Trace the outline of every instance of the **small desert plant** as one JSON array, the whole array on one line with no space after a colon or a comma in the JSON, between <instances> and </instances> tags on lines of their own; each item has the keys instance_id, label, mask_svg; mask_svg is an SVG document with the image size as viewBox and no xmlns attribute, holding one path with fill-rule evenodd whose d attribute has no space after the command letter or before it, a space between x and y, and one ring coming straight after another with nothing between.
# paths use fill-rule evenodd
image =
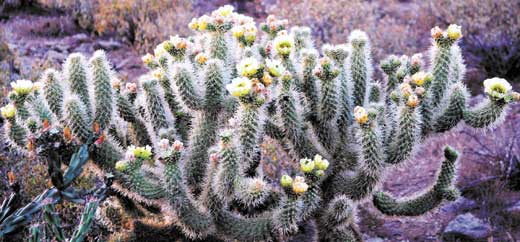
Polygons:
<instances>
[{"instance_id":1,"label":"small desert plant","mask_svg":"<svg viewBox=\"0 0 520 242\"><path fill-rule=\"evenodd\" d=\"M38 84L22 80L12 84L13 90L9 96L11 103L1 110L7 120L6 133L13 147L38 151L43 144L34 135L51 126L62 131L61 137L69 149L53 152L55 160L70 156L70 150L95 140L89 147L89 155L101 174L114 172L116 196L98 213L97 220L111 231L120 231L116 238L139 239L142 234L148 239L180 238L186 240L227 241L286 241L291 238L325 241L360 241L361 237L354 224L357 205L368 198L384 214L396 216L419 216L435 208L444 201L456 199L459 192L453 185L458 154L452 147L444 147L444 157L434 185L413 197L398 199L378 190L387 167L410 164L416 149L428 137L451 129L462 121L475 128L485 128L500 121L509 103L520 99L505 79L493 78L484 81L486 100L474 107L467 105L468 94L462 81L465 69L458 41L462 36L460 27L452 24L446 29L432 28L431 64L427 72L420 55L398 57L390 56L380 64L387 78L384 86L374 80L370 42L367 34L359 30L351 31L347 44L323 45L321 53L314 47L309 27L296 27L286 30L288 22L271 16L258 27L265 33L261 36L252 18L233 12L232 6L223 6L210 14L193 19L189 26L196 34L188 38L173 36L156 47L153 53L142 57L151 72L138 78L140 82L123 84L116 76L102 51L95 52L88 62L82 54L72 54L65 63L62 71L47 70ZM284 170L278 183L265 178L261 163L262 152L260 148L266 135L280 142L293 160L299 160L299 171ZM135 233L121 232L120 221L131 221Z\"/></svg>"}]
</instances>

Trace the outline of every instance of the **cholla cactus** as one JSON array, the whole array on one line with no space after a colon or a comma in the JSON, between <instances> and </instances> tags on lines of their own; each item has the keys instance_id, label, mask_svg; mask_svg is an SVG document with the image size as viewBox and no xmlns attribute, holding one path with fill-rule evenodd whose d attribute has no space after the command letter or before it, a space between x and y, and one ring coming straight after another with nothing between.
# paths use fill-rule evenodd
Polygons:
<instances>
[{"instance_id":1,"label":"cholla cactus","mask_svg":"<svg viewBox=\"0 0 520 242\"><path fill-rule=\"evenodd\" d=\"M105 172L113 171L116 175L115 189L124 203L134 202L133 206L124 206L140 210L132 219L136 232L125 237L137 239L140 234L163 236L169 231L188 240L229 241L284 241L301 233L313 234L308 240L329 241L361 241L354 222L356 205L369 198L383 214L399 216L417 216L432 210L445 200L454 200L459 194L453 183L458 153L450 147L445 148L443 162L434 185L416 197L397 199L381 191L379 186L386 168L412 159L416 148L431 134L448 131L462 121L473 127L482 128L496 124L501 118L508 103L520 99L505 80L496 78L484 81L488 100L474 108L467 105L468 93L463 83L464 66L457 40L462 37L459 26L451 25L446 32L437 27L432 30L433 44L430 70L425 68L421 55L390 57L380 65L386 75L385 86L373 80L369 37L360 30L353 30L346 44L322 46L323 57L314 49L309 27L295 27L288 33L286 20L279 20L271 16L259 27L265 34L261 37L252 18L235 13L231 6L224 6L189 23L196 34L188 39L174 36L155 47L154 54L146 54L142 59L151 72L139 78L139 83L122 83L114 75L103 52L96 52L88 65L80 54L69 56L63 74L49 70L44 76L43 97L35 109L27 107L29 116L34 116L32 124L21 122L19 94L13 96L13 104L2 109L2 115L8 119L7 132L14 145L20 147L32 142L33 131L51 126L63 129L66 139L77 145L92 141L91 158ZM299 171L286 170L279 183L263 176L260 145L266 135L278 140L294 160L300 160ZM97 219L112 230L116 229L106 216L110 212L100 212ZM34 100L39 94L35 91L26 93ZM52 113L49 118L41 113Z\"/></svg>"}]
</instances>

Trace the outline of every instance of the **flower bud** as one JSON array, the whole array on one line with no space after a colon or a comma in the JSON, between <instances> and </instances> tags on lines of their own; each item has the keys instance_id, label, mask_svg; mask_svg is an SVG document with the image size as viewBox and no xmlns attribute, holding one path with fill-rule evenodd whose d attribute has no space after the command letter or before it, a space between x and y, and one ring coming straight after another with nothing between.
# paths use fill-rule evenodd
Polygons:
<instances>
[{"instance_id":1,"label":"flower bud","mask_svg":"<svg viewBox=\"0 0 520 242\"><path fill-rule=\"evenodd\" d=\"M293 183L293 179L288 175L283 175L281 178L280 183L282 187L291 187Z\"/></svg>"},{"instance_id":2,"label":"flower bud","mask_svg":"<svg viewBox=\"0 0 520 242\"><path fill-rule=\"evenodd\" d=\"M300 160L300 169L305 173L309 173L313 171L315 167L315 165L314 161L307 158Z\"/></svg>"},{"instance_id":3,"label":"flower bud","mask_svg":"<svg viewBox=\"0 0 520 242\"><path fill-rule=\"evenodd\" d=\"M325 159L323 159L321 155L317 154L316 154L314 158L314 162L317 169L320 170L326 170L328 168L329 164L329 162Z\"/></svg>"},{"instance_id":4,"label":"flower bud","mask_svg":"<svg viewBox=\"0 0 520 242\"><path fill-rule=\"evenodd\" d=\"M119 160L121 161L116 162L115 167L116 170L120 172L123 172L128 169L128 161L123 160Z\"/></svg>"},{"instance_id":5,"label":"flower bud","mask_svg":"<svg viewBox=\"0 0 520 242\"><path fill-rule=\"evenodd\" d=\"M415 95L410 95L408 98L407 105L414 108L415 107L419 104L419 100L417 96Z\"/></svg>"},{"instance_id":6,"label":"flower bud","mask_svg":"<svg viewBox=\"0 0 520 242\"><path fill-rule=\"evenodd\" d=\"M181 151L184 147L183 148L183 143L181 141L177 140L175 140L173 144L173 149L176 151Z\"/></svg>"}]
</instances>

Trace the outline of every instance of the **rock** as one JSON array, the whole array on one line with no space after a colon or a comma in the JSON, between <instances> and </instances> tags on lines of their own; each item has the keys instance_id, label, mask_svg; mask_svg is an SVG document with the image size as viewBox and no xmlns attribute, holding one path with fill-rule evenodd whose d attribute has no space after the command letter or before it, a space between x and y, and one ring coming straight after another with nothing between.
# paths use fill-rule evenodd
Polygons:
<instances>
[{"instance_id":1,"label":"rock","mask_svg":"<svg viewBox=\"0 0 520 242\"><path fill-rule=\"evenodd\" d=\"M485 242L487 238L491 235L491 229L490 225L484 222L470 213L466 213L457 216L456 218L449 222L443 233L443 239L446 241L477 241L481 241Z\"/></svg>"},{"instance_id":2,"label":"rock","mask_svg":"<svg viewBox=\"0 0 520 242\"><path fill-rule=\"evenodd\" d=\"M89 53L95 52L94 51L94 49L92 44L87 43L83 43L81 44L76 48L75 48L74 52Z\"/></svg>"},{"instance_id":3,"label":"rock","mask_svg":"<svg viewBox=\"0 0 520 242\"><path fill-rule=\"evenodd\" d=\"M478 205L476 201L471 199L466 198L461 196L455 201L447 204L441 208L441 211L448 213L454 213L467 212L472 210L478 208Z\"/></svg>"},{"instance_id":4,"label":"rock","mask_svg":"<svg viewBox=\"0 0 520 242\"><path fill-rule=\"evenodd\" d=\"M112 40L100 40L96 43L95 48L96 49L102 49L108 51L114 50L118 49L122 47L122 45L120 42L110 39Z\"/></svg>"},{"instance_id":5,"label":"rock","mask_svg":"<svg viewBox=\"0 0 520 242\"><path fill-rule=\"evenodd\" d=\"M88 35L87 35L84 33L78 33L80 34L76 34L70 37L73 39L73 40L79 43L82 43L88 40L89 39Z\"/></svg>"},{"instance_id":6,"label":"rock","mask_svg":"<svg viewBox=\"0 0 520 242\"><path fill-rule=\"evenodd\" d=\"M60 63L64 61L66 59L67 55L63 53L58 52L54 50L49 50L46 54L46 59L49 60L50 60L56 63Z\"/></svg>"},{"instance_id":7,"label":"rock","mask_svg":"<svg viewBox=\"0 0 520 242\"><path fill-rule=\"evenodd\" d=\"M371 238L365 239L365 242L384 242L385 240L381 238L377 237L373 237L375 238Z\"/></svg>"}]
</instances>

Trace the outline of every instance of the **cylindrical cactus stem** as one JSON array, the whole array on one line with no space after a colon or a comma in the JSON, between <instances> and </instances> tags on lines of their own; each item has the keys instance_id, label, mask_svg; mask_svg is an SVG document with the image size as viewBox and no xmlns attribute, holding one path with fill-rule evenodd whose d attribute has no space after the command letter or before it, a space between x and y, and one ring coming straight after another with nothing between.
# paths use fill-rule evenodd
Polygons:
<instances>
[{"instance_id":1,"label":"cylindrical cactus stem","mask_svg":"<svg viewBox=\"0 0 520 242\"><path fill-rule=\"evenodd\" d=\"M442 201L447 200L453 201L457 198L458 190L453 187L453 183L456 167L456 161L458 156L457 152L447 145L444 150L445 161L443 161L439 174L437 177L435 185L427 191L416 197L402 200L398 200L382 192L374 193L373 200L374 205L383 213L388 215L407 216L417 216L425 213L437 207Z\"/></svg>"},{"instance_id":2,"label":"cylindrical cactus stem","mask_svg":"<svg viewBox=\"0 0 520 242\"><path fill-rule=\"evenodd\" d=\"M164 197L165 193L164 189L162 188L161 184L156 184L149 181L143 174L141 170L141 166L145 160L137 156L134 160L128 161L128 167L124 174L128 174L128 180L127 182L131 189L140 195L146 198L151 199L155 199ZM141 147L136 149L143 149Z\"/></svg>"},{"instance_id":3,"label":"cylindrical cactus stem","mask_svg":"<svg viewBox=\"0 0 520 242\"><path fill-rule=\"evenodd\" d=\"M457 45L453 45L450 52L451 58L450 62L451 61L449 73L449 84L461 83L463 80L466 70L463 57L462 54L461 48Z\"/></svg>"},{"instance_id":4,"label":"cylindrical cactus stem","mask_svg":"<svg viewBox=\"0 0 520 242\"><path fill-rule=\"evenodd\" d=\"M270 215L264 214L254 217L243 217L237 214L223 208L216 208L215 210L211 210L215 223L216 229L221 236L223 238L230 241L234 240L239 241L272 241L273 219Z\"/></svg>"},{"instance_id":5,"label":"cylindrical cactus stem","mask_svg":"<svg viewBox=\"0 0 520 242\"><path fill-rule=\"evenodd\" d=\"M402 162L407 159L413 154L413 150L420 137L420 118L417 111L415 104L410 105L408 103L401 107L399 118L399 123L397 131L397 136L393 142L389 144L387 158L386 162L392 164L397 164Z\"/></svg>"},{"instance_id":6,"label":"cylindrical cactus stem","mask_svg":"<svg viewBox=\"0 0 520 242\"><path fill-rule=\"evenodd\" d=\"M348 59L348 63L350 67L350 77L352 78L353 86L353 96L354 100L353 105L356 106L363 106L365 102L365 98L367 90L367 87L370 82L371 74L372 70L371 67L370 46L367 34L359 30L355 30L349 35L349 40L351 48L351 52Z\"/></svg>"},{"instance_id":7,"label":"cylindrical cactus stem","mask_svg":"<svg viewBox=\"0 0 520 242\"><path fill-rule=\"evenodd\" d=\"M359 167L354 174L345 171L335 177L331 185L334 189L330 189L326 192L328 197L332 197L335 189L339 189L352 200L361 200L371 193L374 188L379 182L383 166L383 150L381 138L379 135L379 129L376 124L377 111L371 109L368 113L364 108L358 106L354 109L356 122L359 124L359 133L357 142L361 145L361 149L359 153L360 163Z\"/></svg>"},{"instance_id":8,"label":"cylindrical cactus stem","mask_svg":"<svg viewBox=\"0 0 520 242\"><path fill-rule=\"evenodd\" d=\"M127 98L117 92L116 97L116 103L118 112L121 118L127 122L129 122L131 127L130 128L135 137L132 137L136 140L136 145L143 146L147 145L151 145L151 139L150 135L147 130L146 126L144 122L137 114L136 110Z\"/></svg>"},{"instance_id":9,"label":"cylindrical cactus stem","mask_svg":"<svg viewBox=\"0 0 520 242\"><path fill-rule=\"evenodd\" d=\"M205 79L206 93L203 106L204 110L199 118L200 123L198 127L195 127L193 140L191 145L192 149L191 156L187 161L185 167L186 171L185 173L188 185L194 194L199 194L202 190L201 184L206 173L209 147L213 145L216 141L217 129L219 121L219 113L222 109L223 95L223 68L220 60L213 59L207 61L207 69L205 75Z\"/></svg>"},{"instance_id":10,"label":"cylindrical cactus stem","mask_svg":"<svg viewBox=\"0 0 520 242\"><path fill-rule=\"evenodd\" d=\"M50 233L46 236L49 238L55 239L57 241L65 241L65 237L63 229L58 214L54 209L54 205L50 204L43 206L43 216L45 223L46 231Z\"/></svg>"},{"instance_id":11,"label":"cylindrical cactus stem","mask_svg":"<svg viewBox=\"0 0 520 242\"><path fill-rule=\"evenodd\" d=\"M99 201L91 201L89 202L88 202L82 214L79 226L77 227L69 241L72 242L82 242L87 236L91 228L95 218L97 209L98 209L99 205Z\"/></svg>"},{"instance_id":12,"label":"cylindrical cactus stem","mask_svg":"<svg viewBox=\"0 0 520 242\"><path fill-rule=\"evenodd\" d=\"M441 102L449 83L449 74L451 62L451 49L453 42L449 41L438 40L436 45L434 47L433 67L432 72L432 81L427 93L431 108L437 108Z\"/></svg>"},{"instance_id":13,"label":"cylindrical cactus stem","mask_svg":"<svg viewBox=\"0 0 520 242\"><path fill-rule=\"evenodd\" d=\"M45 122L52 123L53 121L53 116L51 111L44 100L44 98L40 93L39 91L35 91L33 95L30 99L30 102L31 108L35 114L39 119L40 122Z\"/></svg>"},{"instance_id":14,"label":"cylindrical cactus stem","mask_svg":"<svg viewBox=\"0 0 520 242\"><path fill-rule=\"evenodd\" d=\"M28 96L28 94L18 94L14 91L9 93L9 98L16 107L17 112L17 116L22 120L26 120L30 117L30 113L28 108L27 107L27 102L32 100L30 100L32 96Z\"/></svg>"},{"instance_id":15,"label":"cylindrical cactus stem","mask_svg":"<svg viewBox=\"0 0 520 242\"><path fill-rule=\"evenodd\" d=\"M98 123L101 130L107 129L110 123L112 118L113 108L113 92L111 83L112 79L112 75L109 64L104 52L98 49L94 54L90 60L90 67L92 71L93 79L94 90L95 104L95 115L94 122Z\"/></svg>"},{"instance_id":16,"label":"cylindrical cactus stem","mask_svg":"<svg viewBox=\"0 0 520 242\"><path fill-rule=\"evenodd\" d=\"M274 232L283 238L285 238L297 232L298 230L298 219L301 213L301 209L298 204L299 200L298 201L298 196L291 191L285 199L281 203L281 207L276 213L273 218L273 227Z\"/></svg>"},{"instance_id":17,"label":"cylindrical cactus stem","mask_svg":"<svg viewBox=\"0 0 520 242\"><path fill-rule=\"evenodd\" d=\"M345 63L349 54L348 45L337 45L332 47L329 51L326 51L325 45L323 48L326 55L332 59L339 70L339 74L337 78L337 83L339 83L339 97L338 114L339 114L337 122L340 135L340 144L346 144L347 140L348 132L348 128L352 123L353 119L352 114L352 102L353 102L351 93L352 89L350 77L349 77Z\"/></svg>"},{"instance_id":18,"label":"cylindrical cactus stem","mask_svg":"<svg viewBox=\"0 0 520 242\"><path fill-rule=\"evenodd\" d=\"M303 72L302 87L306 100L307 98L308 108L310 113L319 113L319 97L318 88L316 83L317 79L314 74L314 69L317 63L318 53L315 49L306 49L302 51L302 59L303 57L302 64Z\"/></svg>"},{"instance_id":19,"label":"cylindrical cactus stem","mask_svg":"<svg viewBox=\"0 0 520 242\"><path fill-rule=\"evenodd\" d=\"M380 101L381 97L381 87L380 83L376 82L372 82L374 83L370 83L369 88L369 95L368 99L370 103L376 103Z\"/></svg>"},{"instance_id":20,"label":"cylindrical cactus stem","mask_svg":"<svg viewBox=\"0 0 520 242\"><path fill-rule=\"evenodd\" d=\"M320 241L341 241L356 242L360 241L357 237L355 232L352 228L352 224L355 224L354 217L355 217L354 212L353 202L344 195L339 195L333 198L326 208L323 216L319 220L319 232Z\"/></svg>"},{"instance_id":21,"label":"cylindrical cactus stem","mask_svg":"<svg viewBox=\"0 0 520 242\"><path fill-rule=\"evenodd\" d=\"M11 140L17 145L20 147L25 147L27 140L27 130L16 121L16 120L13 119L9 121L9 125L6 126L8 135Z\"/></svg>"},{"instance_id":22,"label":"cylindrical cactus stem","mask_svg":"<svg viewBox=\"0 0 520 242\"><path fill-rule=\"evenodd\" d=\"M21 126L17 121L17 109L13 104L9 104L1 108L1 113L3 118L4 118L8 121L4 127L6 133L13 145L16 145L20 147L25 147L27 140L27 131L24 126Z\"/></svg>"},{"instance_id":23,"label":"cylindrical cactus stem","mask_svg":"<svg viewBox=\"0 0 520 242\"><path fill-rule=\"evenodd\" d=\"M173 79L178 89L180 97L185 104L191 109L197 110L201 108L203 103L203 99L197 91L194 85L194 80L193 73L190 66L186 64L175 64L174 67Z\"/></svg>"},{"instance_id":24,"label":"cylindrical cactus stem","mask_svg":"<svg viewBox=\"0 0 520 242\"><path fill-rule=\"evenodd\" d=\"M322 196L322 191L320 187L320 182L319 184L320 177L313 172L311 173L305 173L305 180L309 186L306 192L300 197L303 202L303 209L299 215L299 219L306 220L312 217L320 207L322 201L321 194Z\"/></svg>"},{"instance_id":25,"label":"cylindrical cactus stem","mask_svg":"<svg viewBox=\"0 0 520 242\"><path fill-rule=\"evenodd\" d=\"M92 127L87 119L87 115L83 104L77 96L73 96L65 100L65 119L66 125L72 132L73 136L77 138L80 142L85 143L88 141L92 133Z\"/></svg>"},{"instance_id":26,"label":"cylindrical cactus stem","mask_svg":"<svg viewBox=\"0 0 520 242\"><path fill-rule=\"evenodd\" d=\"M120 147L118 147L115 141L111 140L110 136L106 137L107 136L101 136L106 139L100 144L93 147L89 154L93 161L100 165L104 168L108 170L112 170L114 166L117 161L121 160L123 153Z\"/></svg>"},{"instance_id":27,"label":"cylindrical cactus stem","mask_svg":"<svg viewBox=\"0 0 520 242\"><path fill-rule=\"evenodd\" d=\"M252 103L242 103L242 104L239 110L240 114L239 117L241 118L240 123L239 133L240 149L241 157L242 171L246 176L253 177L256 173L255 171L259 164L258 150L260 122L259 117L259 108L256 104Z\"/></svg>"},{"instance_id":28,"label":"cylindrical cactus stem","mask_svg":"<svg viewBox=\"0 0 520 242\"><path fill-rule=\"evenodd\" d=\"M319 124L317 128L318 137L321 143L329 150L333 150L335 143L334 132L333 128L336 124L338 108L338 98L339 100L337 83L335 79L339 73L339 69L333 68L330 58L321 58L318 68L315 68L315 74L321 81L321 93L320 106L318 116Z\"/></svg>"},{"instance_id":29,"label":"cylindrical cactus stem","mask_svg":"<svg viewBox=\"0 0 520 242\"><path fill-rule=\"evenodd\" d=\"M380 66L383 71L386 75L387 79L386 80L386 90L385 88L387 104L390 100L390 93L395 90L399 82L399 81L396 74L398 69L401 65L401 62L398 57L394 55L389 55L386 59L382 61Z\"/></svg>"},{"instance_id":30,"label":"cylindrical cactus stem","mask_svg":"<svg viewBox=\"0 0 520 242\"><path fill-rule=\"evenodd\" d=\"M205 74L205 87L204 108L205 112L210 113L214 115L218 114L221 110L223 105L224 87L224 70L223 66L222 61L215 59L207 60L207 64Z\"/></svg>"},{"instance_id":31,"label":"cylindrical cactus stem","mask_svg":"<svg viewBox=\"0 0 520 242\"><path fill-rule=\"evenodd\" d=\"M239 158L235 147L234 147L232 134L231 131L224 131L221 135L220 145L221 149L219 156L219 164L215 178L212 184L214 188L213 189L218 197L226 203L231 201L234 197L235 189L238 184L239 180Z\"/></svg>"},{"instance_id":32,"label":"cylindrical cactus stem","mask_svg":"<svg viewBox=\"0 0 520 242\"><path fill-rule=\"evenodd\" d=\"M154 130L158 134L161 129L165 129L169 128L169 123L167 119L166 112L165 108L160 95L158 88L158 81L152 77L144 77L140 82L144 91L145 97L146 107L145 105L147 115L149 120L150 120Z\"/></svg>"},{"instance_id":33,"label":"cylindrical cactus stem","mask_svg":"<svg viewBox=\"0 0 520 242\"><path fill-rule=\"evenodd\" d=\"M503 100L491 100L489 99L468 110L464 110L464 116L463 116L465 123L475 128L483 128L488 127L496 122L500 120L504 113L505 108L507 103Z\"/></svg>"},{"instance_id":34,"label":"cylindrical cactus stem","mask_svg":"<svg viewBox=\"0 0 520 242\"><path fill-rule=\"evenodd\" d=\"M63 74L65 79L69 84L71 93L78 95L79 99L82 101L85 108L85 111L89 118L93 117L92 116L92 105L90 99L91 97L89 91L90 84L90 80L88 76L88 67L87 62L85 58L82 54L78 53L70 54L64 65L64 72Z\"/></svg>"},{"instance_id":35,"label":"cylindrical cactus stem","mask_svg":"<svg viewBox=\"0 0 520 242\"><path fill-rule=\"evenodd\" d=\"M282 92L278 100L278 104L283 125L283 131L288 142L292 147L293 151L300 157L310 157L317 153L307 137L306 137L302 118L296 110L296 101L290 88L292 79L291 75L287 71L282 77Z\"/></svg>"},{"instance_id":36,"label":"cylindrical cactus stem","mask_svg":"<svg viewBox=\"0 0 520 242\"><path fill-rule=\"evenodd\" d=\"M38 225L33 225L29 228L30 238L27 240L30 242L39 242L43 240L43 236L42 232L40 228L40 225L36 224Z\"/></svg>"},{"instance_id":37,"label":"cylindrical cactus stem","mask_svg":"<svg viewBox=\"0 0 520 242\"><path fill-rule=\"evenodd\" d=\"M442 132L447 131L456 126L459 121L463 119L463 115L466 107L466 99L468 95L465 87L462 83L458 83L452 85L448 103L437 117L435 118L433 130L436 132Z\"/></svg>"},{"instance_id":38,"label":"cylindrical cactus stem","mask_svg":"<svg viewBox=\"0 0 520 242\"><path fill-rule=\"evenodd\" d=\"M172 89L171 82L167 75L161 75L163 76L159 79L159 83L163 89L165 101L170 111L175 119L175 128L178 134L180 135L183 142L187 142L189 137L189 132L191 128L191 118L188 113L183 110L180 104L177 100L177 98Z\"/></svg>"},{"instance_id":39,"label":"cylindrical cactus stem","mask_svg":"<svg viewBox=\"0 0 520 242\"><path fill-rule=\"evenodd\" d=\"M281 56L282 63L286 70L292 75L293 81L292 85L293 85L296 90L300 91L302 88L302 82L298 79L299 76L294 63L293 62L292 57L291 59L289 55L285 55Z\"/></svg>"},{"instance_id":40,"label":"cylindrical cactus stem","mask_svg":"<svg viewBox=\"0 0 520 242\"><path fill-rule=\"evenodd\" d=\"M208 115L202 115L199 119L201 123L193 130L194 134L192 144L190 144L191 152L189 159L186 160L185 169L186 183L194 194L199 194L202 190L202 185L207 167L207 161L209 156L208 149L215 143L216 137L216 132L218 125L218 120L215 120L215 117Z\"/></svg>"},{"instance_id":41,"label":"cylindrical cactus stem","mask_svg":"<svg viewBox=\"0 0 520 242\"><path fill-rule=\"evenodd\" d=\"M43 93L51 111L59 118L62 118L63 108L64 92L63 87L60 81L58 72L52 69L48 69L43 75L42 79L43 83Z\"/></svg>"},{"instance_id":42,"label":"cylindrical cactus stem","mask_svg":"<svg viewBox=\"0 0 520 242\"><path fill-rule=\"evenodd\" d=\"M210 45L210 57L213 58L219 59L225 63L228 63L229 55L229 51L225 33L218 31L216 31L211 33L211 37L209 45Z\"/></svg>"},{"instance_id":43,"label":"cylindrical cactus stem","mask_svg":"<svg viewBox=\"0 0 520 242\"><path fill-rule=\"evenodd\" d=\"M197 207L195 207L189 199L183 184L182 173L179 164L182 157L181 150L182 146L178 146L181 148L172 150L170 154L165 159L165 186L166 195L172 207L177 215L176 223L186 235L192 238L202 237L212 231L212 226L213 222L211 217L208 214L200 212Z\"/></svg>"}]
</instances>

